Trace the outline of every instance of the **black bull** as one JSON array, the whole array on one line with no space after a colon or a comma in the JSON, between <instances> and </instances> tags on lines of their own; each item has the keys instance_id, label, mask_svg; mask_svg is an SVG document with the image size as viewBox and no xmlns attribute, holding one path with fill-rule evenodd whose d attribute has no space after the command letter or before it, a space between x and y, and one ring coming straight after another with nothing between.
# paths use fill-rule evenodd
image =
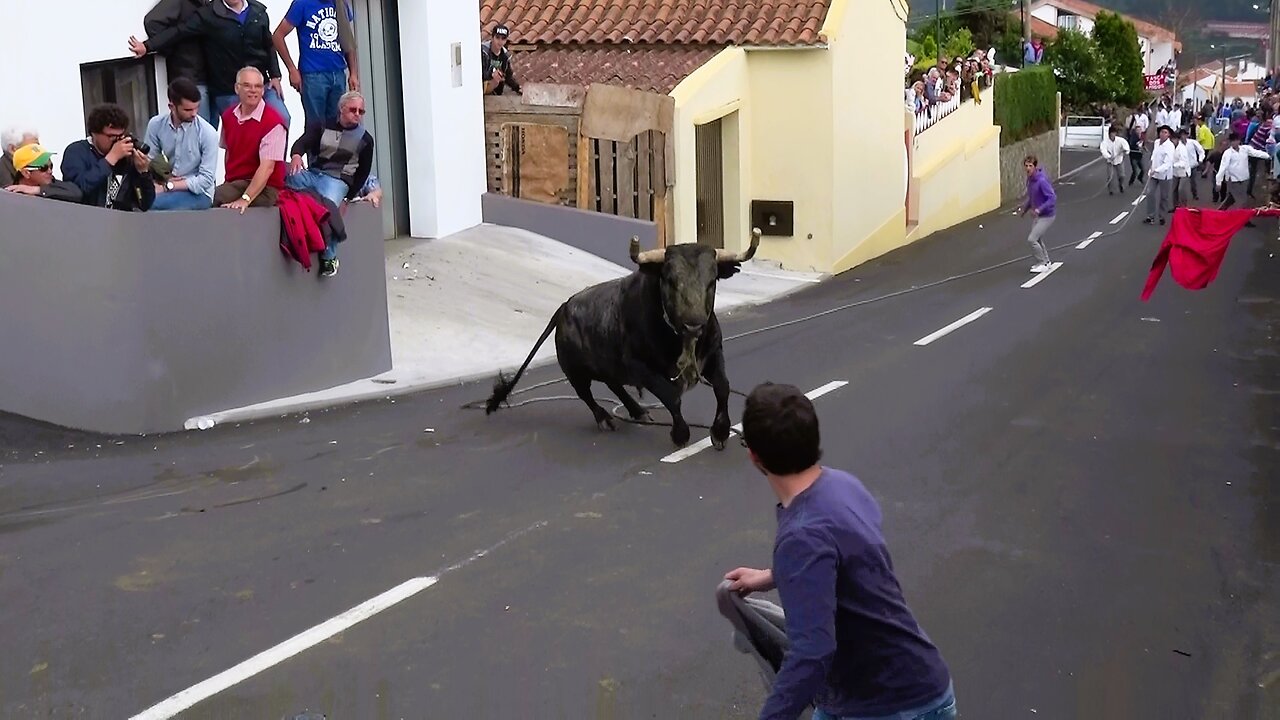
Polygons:
<instances>
[{"instance_id":1,"label":"black bull","mask_svg":"<svg viewBox=\"0 0 1280 720\"><path fill-rule=\"evenodd\" d=\"M753 257L760 242L760 231L753 230L749 249L740 255L695 244L680 244L640 253L638 239L631 239L630 255L639 268L629 276L601 283L577 293L558 308L522 366L510 380L500 375L486 406L486 415L496 411L505 401L543 343L554 329L558 362L570 384L592 412L600 429L615 430L614 417L597 403L590 390L593 380L605 384L625 406L633 419L648 420L648 412L623 388L628 385L646 390L657 397L672 417L671 439L679 447L690 440L690 429L681 413L681 396L703 377L712 385L717 408L710 435L715 448L722 450L731 430L727 404L731 388L725 371L721 329L714 311L716 282L738 273L741 263Z\"/></svg>"}]
</instances>

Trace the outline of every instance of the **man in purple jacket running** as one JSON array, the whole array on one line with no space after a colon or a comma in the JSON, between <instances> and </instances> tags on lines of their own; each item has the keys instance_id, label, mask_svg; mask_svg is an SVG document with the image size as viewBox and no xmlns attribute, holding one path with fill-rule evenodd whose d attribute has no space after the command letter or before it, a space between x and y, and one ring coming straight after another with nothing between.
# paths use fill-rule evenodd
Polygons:
<instances>
[{"instance_id":1,"label":"man in purple jacket running","mask_svg":"<svg viewBox=\"0 0 1280 720\"><path fill-rule=\"evenodd\" d=\"M1027 240L1032 246L1037 262L1030 270L1034 273L1048 272L1051 268L1051 260L1043 240L1044 235L1055 220L1056 193L1043 171L1038 166L1038 159L1033 155L1028 155L1023 162L1027 177L1027 193L1026 200L1019 212L1025 214L1029 209L1036 218Z\"/></svg>"}]
</instances>

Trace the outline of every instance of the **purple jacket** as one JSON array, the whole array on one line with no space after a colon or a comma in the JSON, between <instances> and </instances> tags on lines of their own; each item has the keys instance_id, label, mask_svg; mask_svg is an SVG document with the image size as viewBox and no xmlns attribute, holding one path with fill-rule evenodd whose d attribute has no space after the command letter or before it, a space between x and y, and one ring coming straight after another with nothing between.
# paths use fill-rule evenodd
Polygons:
<instances>
[{"instance_id":1,"label":"purple jacket","mask_svg":"<svg viewBox=\"0 0 1280 720\"><path fill-rule=\"evenodd\" d=\"M1038 168L1027 178L1027 198L1024 204L1024 209L1036 208L1040 217L1053 217L1055 213L1056 193L1042 170Z\"/></svg>"}]
</instances>

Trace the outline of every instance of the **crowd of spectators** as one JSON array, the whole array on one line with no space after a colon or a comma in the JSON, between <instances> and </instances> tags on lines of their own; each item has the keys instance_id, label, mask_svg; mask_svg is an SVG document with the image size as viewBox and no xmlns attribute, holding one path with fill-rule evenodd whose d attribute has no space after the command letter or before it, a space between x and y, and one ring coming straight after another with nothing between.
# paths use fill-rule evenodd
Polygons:
<instances>
[{"instance_id":1,"label":"crowd of spectators","mask_svg":"<svg viewBox=\"0 0 1280 720\"><path fill-rule=\"evenodd\" d=\"M906 60L907 84L905 96L905 107L916 114L923 114L958 98L962 102L972 99L979 104L982 100L982 91L990 87L994 77L994 50L983 51L975 50L969 57L957 56L950 60L943 58L927 70L915 68L915 59L908 54Z\"/></svg>"}]
</instances>

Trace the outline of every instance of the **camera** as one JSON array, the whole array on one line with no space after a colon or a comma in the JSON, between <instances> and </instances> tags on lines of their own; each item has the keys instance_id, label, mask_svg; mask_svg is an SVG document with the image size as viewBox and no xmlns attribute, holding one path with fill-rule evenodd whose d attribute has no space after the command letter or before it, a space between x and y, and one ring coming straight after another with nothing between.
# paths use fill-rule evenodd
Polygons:
<instances>
[{"instance_id":1,"label":"camera","mask_svg":"<svg viewBox=\"0 0 1280 720\"><path fill-rule=\"evenodd\" d=\"M129 141L134 144L134 149L145 155L149 155L150 151L150 147L140 139L130 133L125 135L120 138L120 142Z\"/></svg>"}]
</instances>

